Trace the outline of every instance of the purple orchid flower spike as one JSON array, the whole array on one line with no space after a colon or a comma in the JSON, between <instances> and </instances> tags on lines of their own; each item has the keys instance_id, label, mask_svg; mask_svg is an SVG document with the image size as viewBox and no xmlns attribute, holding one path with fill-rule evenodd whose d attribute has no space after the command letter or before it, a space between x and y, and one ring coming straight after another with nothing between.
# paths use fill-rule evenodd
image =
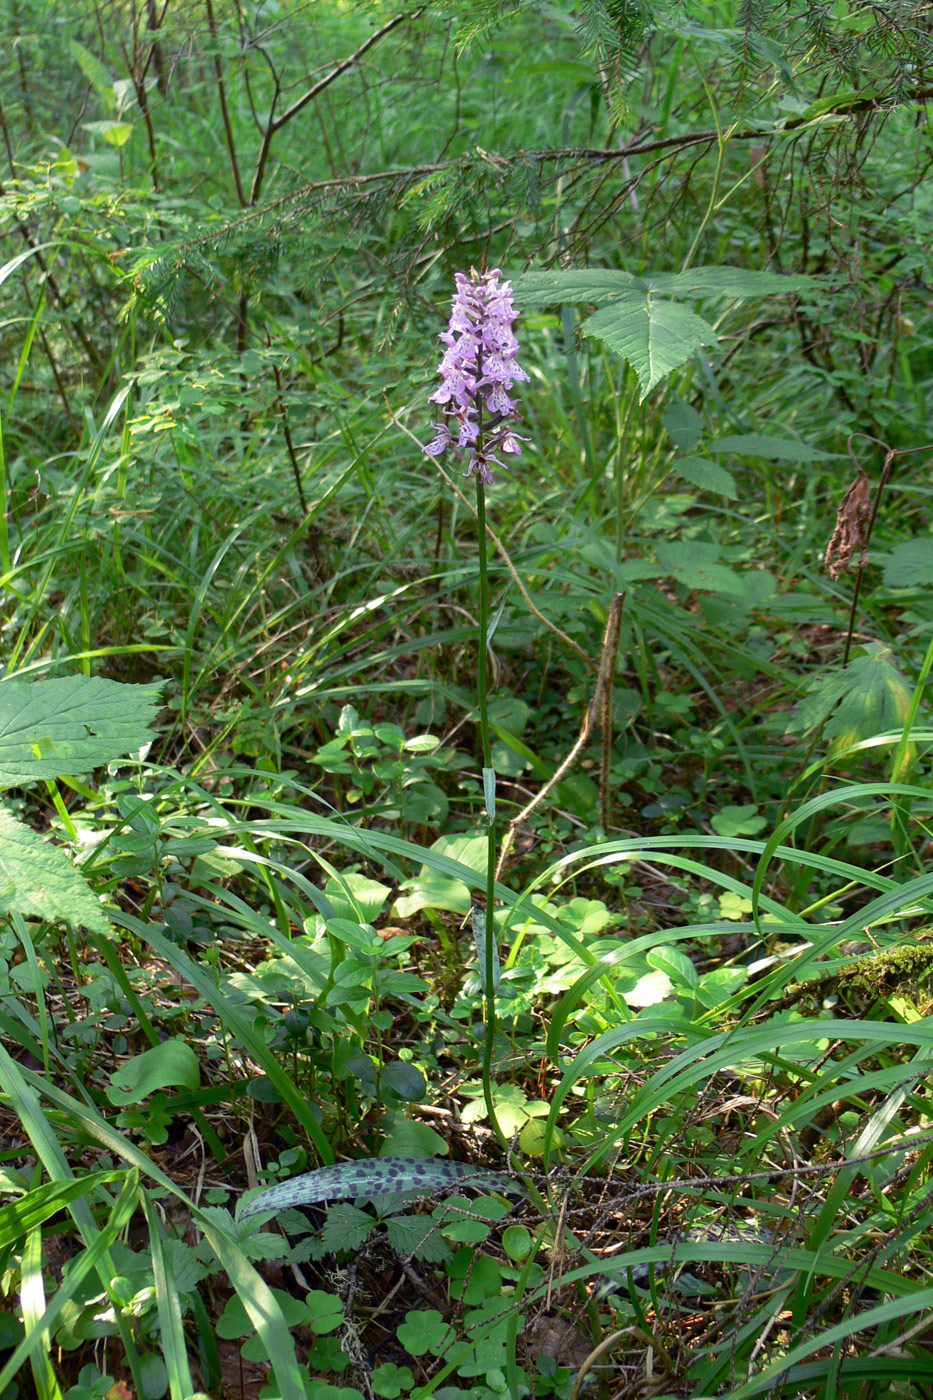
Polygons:
<instances>
[{"instance_id":1,"label":"purple orchid flower spike","mask_svg":"<svg viewBox=\"0 0 933 1400\"><path fill-rule=\"evenodd\" d=\"M516 316L510 282L499 282L502 272L497 268L485 273L455 274L456 287L448 329L439 337L446 348L439 367L442 383L430 399L443 408L444 418L437 427L435 439L423 450L435 458L450 448L455 455L468 457L467 474L475 472L485 485L494 482L490 464L508 466L495 454L521 455L520 442L529 441L515 432L513 425L521 420L510 393L513 383L530 379L516 359L519 346L512 329Z\"/></svg>"}]
</instances>

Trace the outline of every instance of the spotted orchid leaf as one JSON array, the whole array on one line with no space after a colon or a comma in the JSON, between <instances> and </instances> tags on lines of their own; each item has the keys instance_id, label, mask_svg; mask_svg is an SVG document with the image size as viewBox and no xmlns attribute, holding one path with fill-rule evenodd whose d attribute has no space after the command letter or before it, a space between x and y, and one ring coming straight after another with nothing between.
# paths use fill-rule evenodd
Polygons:
<instances>
[{"instance_id":1,"label":"spotted orchid leaf","mask_svg":"<svg viewBox=\"0 0 933 1400\"><path fill-rule=\"evenodd\" d=\"M272 1186L252 1199L238 1214L241 1219L257 1214L320 1202L401 1194L411 1190L430 1194L460 1186L470 1186L522 1194L525 1188L508 1176L459 1162L400 1157L348 1161L318 1169Z\"/></svg>"}]
</instances>

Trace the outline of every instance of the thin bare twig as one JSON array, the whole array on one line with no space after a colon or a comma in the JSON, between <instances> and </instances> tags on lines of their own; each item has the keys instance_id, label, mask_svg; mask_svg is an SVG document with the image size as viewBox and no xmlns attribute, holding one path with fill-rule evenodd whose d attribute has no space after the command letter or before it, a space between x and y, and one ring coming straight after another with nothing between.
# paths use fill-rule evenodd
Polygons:
<instances>
[{"instance_id":1,"label":"thin bare twig","mask_svg":"<svg viewBox=\"0 0 933 1400\"><path fill-rule=\"evenodd\" d=\"M218 45L219 39L212 0L205 0L208 27L215 50L213 57L213 65L216 79L222 119L238 203L244 208L248 205L240 174L239 165L231 119L227 99L224 72Z\"/></svg>"},{"instance_id":2,"label":"thin bare twig","mask_svg":"<svg viewBox=\"0 0 933 1400\"><path fill-rule=\"evenodd\" d=\"M616 594L611 603L605 631L600 663L593 695L585 715L579 735L571 750L549 780L509 824L503 840L496 872L496 880L500 878L516 829L525 821L563 778L585 746L598 719L603 719L604 737L610 731L606 719L605 699L607 692L611 697L611 688L617 654L624 594ZM608 797L603 793L603 810L608 808Z\"/></svg>"},{"instance_id":3,"label":"thin bare twig","mask_svg":"<svg viewBox=\"0 0 933 1400\"><path fill-rule=\"evenodd\" d=\"M254 205L259 196L272 141L277 133L345 72L359 62L366 52L402 23L416 19L424 12L426 5L413 10L400 12L375 32L349 56L338 63L321 79L309 89L278 117L274 117L271 112L256 161L249 201L250 206Z\"/></svg>"}]
</instances>

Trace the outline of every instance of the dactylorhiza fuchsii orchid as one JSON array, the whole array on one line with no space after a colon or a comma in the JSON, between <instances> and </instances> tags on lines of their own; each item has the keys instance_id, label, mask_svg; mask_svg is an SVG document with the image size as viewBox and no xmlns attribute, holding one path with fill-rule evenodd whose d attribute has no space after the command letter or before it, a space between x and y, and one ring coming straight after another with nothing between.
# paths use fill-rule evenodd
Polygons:
<instances>
[{"instance_id":1,"label":"dactylorhiza fuchsii orchid","mask_svg":"<svg viewBox=\"0 0 933 1400\"><path fill-rule=\"evenodd\" d=\"M528 441L513 430L520 418L509 392L515 382L530 378L517 362L518 344L512 329L517 314L513 304L511 282L500 282L501 268L484 273L455 274L456 287L448 329L439 337L447 348L438 369L443 381L430 400L442 406L445 419L438 425L435 439L424 450L435 458L450 448L456 455L467 458L467 475L474 472L485 485L494 482L490 464L508 467L499 455L521 455L520 441Z\"/></svg>"},{"instance_id":2,"label":"dactylorhiza fuchsii orchid","mask_svg":"<svg viewBox=\"0 0 933 1400\"><path fill-rule=\"evenodd\" d=\"M501 268L482 273L456 274L456 286L448 328L440 337L445 349L439 369L442 383L430 399L443 409L434 440L422 450L436 459L448 450L467 461L466 475L475 474L479 600L477 624L477 692L482 754L482 772L487 850L485 905L473 904L472 917L484 1011L482 1082L487 1119L503 1151L509 1152L509 1142L498 1120L493 1088L493 1067L499 963L495 932L496 806L496 775L492 756L487 667L487 652L490 640L490 596L484 487L494 484L492 465L507 467L503 458L521 454L522 437L514 430L520 419L510 392L515 382L530 379L517 360L519 346L512 330L516 315L510 282L500 282Z\"/></svg>"}]
</instances>

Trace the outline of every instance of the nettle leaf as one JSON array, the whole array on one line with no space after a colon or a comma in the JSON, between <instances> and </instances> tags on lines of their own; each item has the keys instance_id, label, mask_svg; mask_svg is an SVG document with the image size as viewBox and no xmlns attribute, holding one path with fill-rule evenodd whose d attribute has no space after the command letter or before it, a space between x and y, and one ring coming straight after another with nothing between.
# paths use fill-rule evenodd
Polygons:
<instances>
[{"instance_id":1,"label":"nettle leaf","mask_svg":"<svg viewBox=\"0 0 933 1400\"><path fill-rule=\"evenodd\" d=\"M830 453L801 442L762 434L730 435L710 444L707 450L712 453L729 453L800 463L834 458L837 454Z\"/></svg>"},{"instance_id":2,"label":"nettle leaf","mask_svg":"<svg viewBox=\"0 0 933 1400\"><path fill-rule=\"evenodd\" d=\"M0 680L0 789L40 780L81 774L138 750L153 739L150 727L160 707L159 698L162 682L134 685L78 675L38 682Z\"/></svg>"},{"instance_id":3,"label":"nettle leaf","mask_svg":"<svg viewBox=\"0 0 933 1400\"><path fill-rule=\"evenodd\" d=\"M663 425L677 448L682 453L691 453L700 440L703 430L703 420L698 411L678 396L674 394L663 418Z\"/></svg>"},{"instance_id":4,"label":"nettle leaf","mask_svg":"<svg viewBox=\"0 0 933 1400\"><path fill-rule=\"evenodd\" d=\"M933 585L933 536L927 535L907 540L895 546L886 557L883 568L883 579L886 586L892 588L908 588Z\"/></svg>"},{"instance_id":5,"label":"nettle leaf","mask_svg":"<svg viewBox=\"0 0 933 1400\"><path fill-rule=\"evenodd\" d=\"M112 1104L137 1103L158 1090L169 1087L184 1087L193 1093L200 1086L200 1066L196 1053L185 1040L169 1039L136 1056L111 1075L106 1094Z\"/></svg>"},{"instance_id":6,"label":"nettle leaf","mask_svg":"<svg viewBox=\"0 0 933 1400\"><path fill-rule=\"evenodd\" d=\"M679 477L700 489L732 500L737 496L737 490L734 478L728 470L704 458L692 456L683 456L675 459L671 465L673 470Z\"/></svg>"},{"instance_id":7,"label":"nettle leaf","mask_svg":"<svg viewBox=\"0 0 933 1400\"><path fill-rule=\"evenodd\" d=\"M272 1186L253 1199L238 1212L241 1219L259 1213L322 1201L370 1198L375 1195L388 1196L416 1190L428 1195L457 1186L469 1185L523 1194L524 1188L507 1176L463 1163L398 1157L349 1161L318 1169Z\"/></svg>"},{"instance_id":8,"label":"nettle leaf","mask_svg":"<svg viewBox=\"0 0 933 1400\"><path fill-rule=\"evenodd\" d=\"M641 382L641 403L653 387L686 361L701 346L718 344L716 332L709 323L692 311L674 302L657 299L650 294L639 300L619 301L601 308L582 324L584 333L601 341L632 365Z\"/></svg>"},{"instance_id":9,"label":"nettle leaf","mask_svg":"<svg viewBox=\"0 0 933 1400\"><path fill-rule=\"evenodd\" d=\"M825 736L836 741L837 749L846 749L866 738L903 727L909 709L913 687L901 674L891 660L892 651L876 643L866 645L860 655L854 656L846 668L836 667L823 673L811 683L811 693L796 707L788 727L790 732L807 733L825 722ZM910 745L911 760L916 751L916 745Z\"/></svg>"},{"instance_id":10,"label":"nettle leaf","mask_svg":"<svg viewBox=\"0 0 933 1400\"><path fill-rule=\"evenodd\" d=\"M110 926L104 911L64 851L41 837L0 806L0 915L18 911L23 917L65 922L73 927L83 926L95 932L108 934Z\"/></svg>"}]
</instances>

